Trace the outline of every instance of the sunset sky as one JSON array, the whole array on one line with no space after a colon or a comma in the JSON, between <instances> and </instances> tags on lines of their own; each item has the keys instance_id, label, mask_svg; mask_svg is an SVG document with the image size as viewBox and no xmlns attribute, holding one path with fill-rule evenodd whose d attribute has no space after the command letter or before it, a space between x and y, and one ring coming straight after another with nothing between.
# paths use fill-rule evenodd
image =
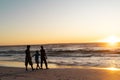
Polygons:
<instances>
[{"instance_id":1,"label":"sunset sky","mask_svg":"<svg viewBox=\"0 0 120 80\"><path fill-rule=\"evenodd\" d=\"M36 44L57 43L73 43L92 42L96 42L101 40L110 36L117 36L118 39L120 36L120 0L0 0L0 45L6 45L27 44Z\"/></svg>"}]
</instances>

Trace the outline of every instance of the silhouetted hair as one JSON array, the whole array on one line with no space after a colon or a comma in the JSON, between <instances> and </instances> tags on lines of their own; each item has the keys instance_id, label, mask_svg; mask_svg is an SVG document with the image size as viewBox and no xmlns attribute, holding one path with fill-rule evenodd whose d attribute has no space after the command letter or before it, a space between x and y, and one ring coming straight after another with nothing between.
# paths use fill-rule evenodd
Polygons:
<instances>
[{"instance_id":1,"label":"silhouetted hair","mask_svg":"<svg viewBox=\"0 0 120 80\"><path fill-rule=\"evenodd\" d=\"M43 49L43 46L40 47Z\"/></svg>"},{"instance_id":2,"label":"silhouetted hair","mask_svg":"<svg viewBox=\"0 0 120 80\"><path fill-rule=\"evenodd\" d=\"M36 54L37 53L40 51L36 50Z\"/></svg>"},{"instance_id":3,"label":"silhouetted hair","mask_svg":"<svg viewBox=\"0 0 120 80\"><path fill-rule=\"evenodd\" d=\"M30 45L27 45L27 48L30 48Z\"/></svg>"}]
</instances>

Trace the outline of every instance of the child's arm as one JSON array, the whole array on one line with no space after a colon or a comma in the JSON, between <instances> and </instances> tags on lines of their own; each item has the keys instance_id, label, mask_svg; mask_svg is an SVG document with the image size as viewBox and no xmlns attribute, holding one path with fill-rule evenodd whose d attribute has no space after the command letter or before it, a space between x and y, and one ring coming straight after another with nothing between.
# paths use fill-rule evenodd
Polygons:
<instances>
[{"instance_id":1,"label":"child's arm","mask_svg":"<svg viewBox=\"0 0 120 80\"><path fill-rule=\"evenodd\" d=\"M36 54L32 55L32 57L36 56L34 55Z\"/></svg>"}]
</instances>

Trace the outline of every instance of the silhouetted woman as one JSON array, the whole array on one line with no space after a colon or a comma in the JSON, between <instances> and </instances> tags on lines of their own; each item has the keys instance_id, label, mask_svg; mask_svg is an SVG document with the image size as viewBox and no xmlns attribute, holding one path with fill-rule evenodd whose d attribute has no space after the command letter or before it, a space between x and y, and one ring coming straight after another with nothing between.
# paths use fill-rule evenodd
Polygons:
<instances>
[{"instance_id":1,"label":"silhouetted woman","mask_svg":"<svg viewBox=\"0 0 120 80\"><path fill-rule=\"evenodd\" d=\"M41 69L44 61L46 68L47 70L48 68L47 61L46 60L47 58L46 53L43 47L42 45L40 50L41 54Z\"/></svg>"}]
</instances>

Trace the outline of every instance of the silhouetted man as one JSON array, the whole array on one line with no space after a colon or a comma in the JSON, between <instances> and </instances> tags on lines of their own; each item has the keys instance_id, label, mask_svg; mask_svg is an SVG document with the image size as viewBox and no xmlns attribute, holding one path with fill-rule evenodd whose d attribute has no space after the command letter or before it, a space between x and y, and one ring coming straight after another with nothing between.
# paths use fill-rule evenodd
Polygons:
<instances>
[{"instance_id":1,"label":"silhouetted man","mask_svg":"<svg viewBox=\"0 0 120 80\"><path fill-rule=\"evenodd\" d=\"M35 70L33 68L32 57L31 59L30 49L30 45L27 45L27 49L25 51L26 56L25 57L25 62L26 72L28 69L27 70L28 64L31 66L32 70Z\"/></svg>"},{"instance_id":2,"label":"silhouetted man","mask_svg":"<svg viewBox=\"0 0 120 80\"><path fill-rule=\"evenodd\" d=\"M46 60L47 58L46 53L42 45L40 50L41 54L41 69L42 67L43 61L44 61L46 68L47 70L48 68L47 61Z\"/></svg>"}]
</instances>

